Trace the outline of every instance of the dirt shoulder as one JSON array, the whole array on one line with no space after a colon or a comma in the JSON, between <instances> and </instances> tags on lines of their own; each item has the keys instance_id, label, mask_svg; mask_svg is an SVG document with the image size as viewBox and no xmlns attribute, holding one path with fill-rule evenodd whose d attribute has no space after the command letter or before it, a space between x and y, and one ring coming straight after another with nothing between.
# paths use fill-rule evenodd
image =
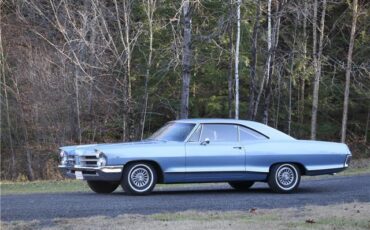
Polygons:
<instances>
[{"instance_id":1,"label":"dirt shoulder","mask_svg":"<svg viewBox=\"0 0 370 230\"><path fill-rule=\"evenodd\" d=\"M97 216L82 218L56 219L47 222L37 221L23 221L1 222L1 229L103 229L108 228L117 229L162 229L160 230L175 229L179 230L186 229L281 229L370 229L370 203L352 203L323 206L307 206L298 208L276 209L251 209L247 211L209 212L187 211L183 212L152 214L154 215L120 215L115 217Z\"/></svg>"}]
</instances>

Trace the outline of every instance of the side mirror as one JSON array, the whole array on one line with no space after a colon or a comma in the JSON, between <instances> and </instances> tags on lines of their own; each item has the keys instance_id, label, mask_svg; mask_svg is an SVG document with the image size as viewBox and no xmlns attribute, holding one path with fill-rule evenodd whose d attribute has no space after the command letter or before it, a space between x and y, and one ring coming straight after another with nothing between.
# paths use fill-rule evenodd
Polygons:
<instances>
[{"instance_id":1,"label":"side mirror","mask_svg":"<svg viewBox=\"0 0 370 230\"><path fill-rule=\"evenodd\" d=\"M201 142L201 145L208 145L210 143L210 139L209 138L205 138L205 140Z\"/></svg>"}]
</instances>

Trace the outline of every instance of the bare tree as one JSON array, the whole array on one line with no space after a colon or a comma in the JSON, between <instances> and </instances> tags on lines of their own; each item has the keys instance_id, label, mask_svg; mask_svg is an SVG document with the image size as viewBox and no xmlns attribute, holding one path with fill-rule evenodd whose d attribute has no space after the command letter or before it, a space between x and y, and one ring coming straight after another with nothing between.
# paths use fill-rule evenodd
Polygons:
<instances>
[{"instance_id":1,"label":"bare tree","mask_svg":"<svg viewBox=\"0 0 370 230\"><path fill-rule=\"evenodd\" d=\"M229 49L229 53L230 53L229 57L228 76L228 117L232 119L232 110L233 90L233 52L234 48L233 41L233 28L234 18L233 3L232 5L233 0L230 0L229 7L229 19L230 21L228 25L228 29Z\"/></svg>"},{"instance_id":2,"label":"bare tree","mask_svg":"<svg viewBox=\"0 0 370 230\"><path fill-rule=\"evenodd\" d=\"M357 0L353 0L352 7L352 23L351 30L349 47L348 52L346 70L346 79L344 96L343 113L342 123L341 138L341 142L345 143L346 137L347 122L348 116L348 105L349 101L350 85L350 81L352 66L352 56L354 44L356 27L357 17L358 15L357 10L358 6L358 2Z\"/></svg>"},{"instance_id":3,"label":"bare tree","mask_svg":"<svg viewBox=\"0 0 370 230\"><path fill-rule=\"evenodd\" d=\"M317 116L319 96L319 89L321 74L321 65L323 45L325 22L326 7L327 3L326 0L323 0L319 32L320 32L320 35L318 43L318 51L317 48L317 18L318 4L318 0L315 0L313 8L314 12L313 19L313 62L315 71L314 84L312 106L311 130L311 139L316 139L317 129Z\"/></svg>"},{"instance_id":4,"label":"bare tree","mask_svg":"<svg viewBox=\"0 0 370 230\"><path fill-rule=\"evenodd\" d=\"M250 76L249 95L248 114L248 118L252 120L254 120L253 111L255 104L256 85L257 57L258 40L259 30L259 25L261 6L260 0L257 0L257 7L255 20L253 28L252 43L252 49L251 54L252 56L251 61Z\"/></svg>"},{"instance_id":5,"label":"bare tree","mask_svg":"<svg viewBox=\"0 0 370 230\"><path fill-rule=\"evenodd\" d=\"M149 32L149 52L147 60L147 64L145 76L144 91L143 107L141 115L141 132L140 139L143 139L146 117L147 110L148 104L148 83L150 75L150 70L152 65L153 45L153 29L154 13L156 9L156 0L146 0L146 6L145 10L148 22Z\"/></svg>"},{"instance_id":6,"label":"bare tree","mask_svg":"<svg viewBox=\"0 0 370 230\"><path fill-rule=\"evenodd\" d=\"M273 63L275 56L275 52L278 45L279 38L280 22L282 7L285 2L284 0L278 2L277 1L273 28L272 25L272 16L271 9L272 1L270 0L268 1L267 18L268 23L267 34L267 40L268 52L265 67L264 75L261 80L259 90L254 104L253 113L253 118L255 118L257 114L260 101L263 92L265 92L265 103L263 117L263 123L267 124L269 119L269 111L271 96L271 89L273 70Z\"/></svg>"},{"instance_id":7,"label":"bare tree","mask_svg":"<svg viewBox=\"0 0 370 230\"><path fill-rule=\"evenodd\" d=\"M305 99L305 87L306 75L305 77L306 69L306 64L304 64L300 80L301 85L300 90L300 97L298 109L299 119L300 123L303 124L304 122ZM308 11L308 5L306 1L304 1L303 20L303 44L303 49L302 56L304 63L306 63L307 55L307 40L308 42L307 35L307 31Z\"/></svg>"},{"instance_id":8,"label":"bare tree","mask_svg":"<svg viewBox=\"0 0 370 230\"><path fill-rule=\"evenodd\" d=\"M288 104L289 104L288 109L288 132L289 136L291 133L292 115L292 78L294 65L295 51L296 40L297 30L297 22L295 22L294 25L293 44L291 57L291 61L289 77L289 89L288 93L289 97Z\"/></svg>"},{"instance_id":9,"label":"bare tree","mask_svg":"<svg viewBox=\"0 0 370 230\"><path fill-rule=\"evenodd\" d=\"M10 117L8 92L9 88L6 78L6 65L3 45L3 41L2 28L3 24L2 20L3 16L3 7L5 3L3 0L0 0L0 76L0 115L0 136L2 140L4 134L1 129L2 129L2 115L3 111L5 114L7 125L7 132L11 157L10 169L11 173L11 179L16 179L16 154L14 150L14 147L12 135L12 128L13 126ZM0 141L0 150L2 146L2 141ZM3 103L5 106L5 112L3 107Z\"/></svg>"},{"instance_id":10,"label":"bare tree","mask_svg":"<svg viewBox=\"0 0 370 230\"><path fill-rule=\"evenodd\" d=\"M364 142L367 143L367 140L369 139L367 139L370 121L370 106L368 109L366 120L365 124L366 123L365 127Z\"/></svg>"},{"instance_id":11,"label":"bare tree","mask_svg":"<svg viewBox=\"0 0 370 230\"><path fill-rule=\"evenodd\" d=\"M236 3L236 13L237 29L236 36L235 55L235 119L239 119L239 56L240 36L240 10L241 0L237 0Z\"/></svg>"},{"instance_id":12,"label":"bare tree","mask_svg":"<svg viewBox=\"0 0 370 230\"><path fill-rule=\"evenodd\" d=\"M183 25L184 23L183 38L183 42L182 65L182 92L181 97L180 114L180 118L185 119L183 118L188 118L189 110L189 92L191 73L191 60L192 56L191 47L191 30L192 26L191 15L191 8L189 0L183 0L182 7L184 18Z\"/></svg>"},{"instance_id":13,"label":"bare tree","mask_svg":"<svg viewBox=\"0 0 370 230\"><path fill-rule=\"evenodd\" d=\"M274 20L274 26L272 29L272 35L271 32L271 4L269 10L270 12L268 17L270 18L270 27L268 30L268 37L270 36L270 40L268 39L268 43L269 49L267 63L266 78L265 101L263 115L263 123L268 124L269 118L269 114L270 106L272 91L272 79L274 68L275 55L279 40L280 24L281 17L282 13L282 7L285 2L285 0L280 0L276 5L275 15Z\"/></svg>"},{"instance_id":14,"label":"bare tree","mask_svg":"<svg viewBox=\"0 0 370 230\"><path fill-rule=\"evenodd\" d=\"M130 130L130 126L129 122L131 113L132 112L132 108L130 104L132 99L131 98L131 66L132 50L131 33L130 29L131 25L130 23L131 9L131 2L128 0L123 0L123 26L122 26L119 6L118 5L117 0L114 0L115 7L117 20L117 24L120 32L120 38L121 42L124 47L126 56L126 60L125 61L126 65L125 72L123 80L123 102L122 125L122 140L124 141L130 139L129 134Z\"/></svg>"}]
</instances>

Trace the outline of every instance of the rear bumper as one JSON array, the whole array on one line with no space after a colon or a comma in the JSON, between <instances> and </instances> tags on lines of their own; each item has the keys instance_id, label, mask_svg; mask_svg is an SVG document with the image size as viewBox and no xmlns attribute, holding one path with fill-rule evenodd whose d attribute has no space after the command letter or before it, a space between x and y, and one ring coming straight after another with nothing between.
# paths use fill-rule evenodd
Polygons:
<instances>
[{"instance_id":1,"label":"rear bumper","mask_svg":"<svg viewBox=\"0 0 370 230\"><path fill-rule=\"evenodd\" d=\"M93 167L95 168L89 167L82 167L76 166L72 167L68 167L64 165L59 165L58 167L62 174L69 178L76 179L76 172L81 172L83 177L84 178L79 178L84 180L99 181L120 181L122 176L122 174L123 166L115 166Z\"/></svg>"}]
</instances>

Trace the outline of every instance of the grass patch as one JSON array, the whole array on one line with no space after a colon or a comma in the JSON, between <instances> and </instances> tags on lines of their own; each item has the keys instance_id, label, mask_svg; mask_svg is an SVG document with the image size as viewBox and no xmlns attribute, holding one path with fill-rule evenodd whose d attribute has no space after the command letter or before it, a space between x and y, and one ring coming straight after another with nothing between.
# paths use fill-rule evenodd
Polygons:
<instances>
[{"instance_id":1,"label":"grass patch","mask_svg":"<svg viewBox=\"0 0 370 230\"><path fill-rule=\"evenodd\" d=\"M61 180L59 181L44 181L22 182L0 182L1 195L20 194L37 193L47 193L70 192L75 192L90 191L85 181L73 180Z\"/></svg>"},{"instance_id":2,"label":"grass patch","mask_svg":"<svg viewBox=\"0 0 370 230\"><path fill-rule=\"evenodd\" d=\"M287 229L356 229L361 230L370 228L370 203L356 203L352 203L323 206L309 206L298 208L274 209L255 209L243 211L230 211L226 212L210 211L205 212L195 211L176 212L174 213L162 213L150 215L120 215L116 217L96 216L83 218L55 219L51 221L47 224L36 221L26 221L0 222L0 228L5 230L16 229L68 229L103 229L107 228L120 229L156 229L167 230L174 229L178 230L193 229L251 229L274 229L278 230Z\"/></svg>"}]
</instances>

